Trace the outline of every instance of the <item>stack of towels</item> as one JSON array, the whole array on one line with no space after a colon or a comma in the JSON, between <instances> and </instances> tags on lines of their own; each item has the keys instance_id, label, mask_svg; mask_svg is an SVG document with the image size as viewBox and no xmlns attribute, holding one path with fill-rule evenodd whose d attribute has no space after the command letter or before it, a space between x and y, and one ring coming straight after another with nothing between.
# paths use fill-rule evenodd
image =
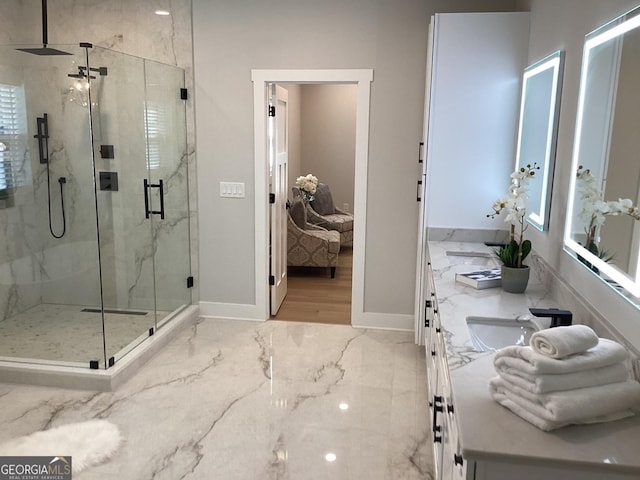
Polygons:
<instances>
[{"instance_id":1,"label":"stack of towels","mask_svg":"<svg viewBox=\"0 0 640 480\"><path fill-rule=\"evenodd\" d=\"M592 329L584 325L573 325L566 327L558 327L540 331L531 336L531 346L512 346L501 349L496 353L494 364L498 376L490 380L490 392L493 399L530 423L545 431L549 431L571 424L595 423L616 420L633 415L632 407L640 407L640 384L631 378L628 352L621 344L599 337Z\"/></svg>"}]
</instances>

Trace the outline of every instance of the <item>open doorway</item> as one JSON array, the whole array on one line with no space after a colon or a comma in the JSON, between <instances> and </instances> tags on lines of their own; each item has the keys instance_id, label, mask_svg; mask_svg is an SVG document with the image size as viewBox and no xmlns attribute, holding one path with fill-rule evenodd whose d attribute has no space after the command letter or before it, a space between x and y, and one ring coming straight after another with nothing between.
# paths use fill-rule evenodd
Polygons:
<instances>
[{"instance_id":1,"label":"open doorway","mask_svg":"<svg viewBox=\"0 0 640 480\"><path fill-rule=\"evenodd\" d=\"M282 150L287 152L288 162L287 199L293 199L292 190L298 177L313 174L323 184L329 187L336 212L353 214L355 173L357 86L353 84L278 84L277 87L286 89L287 107L285 134L278 137L287 139L288 145ZM272 291L271 304L271 319L351 325L352 275L353 259L352 242L343 238L353 232L342 235L334 278L329 277L329 267L312 267L289 262L286 296L274 315L274 296ZM271 178L271 191L273 191L274 168L270 166ZM272 215L280 211L272 208Z\"/></svg>"},{"instance_id":2,"label":"open doorway","mask_svg":"<svg viewBox=\"0 0 640 480\"><path fill-rule=\"evenodd\" d=\"M355 326L364 324L364 273L367 187L370 84L373 79L373 70L343 70L252 70L252 78L254 85L255 190L256 232L256 249L255 253L256 267L256 306L265 319L269 318L269 204L267 200L269 196L269 174L267 161L269 144L267 115L269 104L269 84L353 84L357 86L355 170L353 212L354 216L353 265L351 296L351 324Z\"/></svg>"}]
</instances>

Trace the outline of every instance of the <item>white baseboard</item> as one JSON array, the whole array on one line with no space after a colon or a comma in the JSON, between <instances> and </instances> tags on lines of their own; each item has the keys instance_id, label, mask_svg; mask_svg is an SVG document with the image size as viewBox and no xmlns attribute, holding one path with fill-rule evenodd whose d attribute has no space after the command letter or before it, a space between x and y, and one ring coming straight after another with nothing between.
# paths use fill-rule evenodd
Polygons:
<instances>
[{"instance_id":1,"label":"white baseboard","mask_svg":"<svg viewBox=\"0 0 640 480\"><path fill-rule=\"evenodd\" d=\"M415 320L413 315L399 314L389 314L373 312L363 312L357 315L353 315L352 320L352 326L355 328L367 328L385 330L408 331L413 332Z\"/></svg>"},{"instance_id":2,"label":"white baseboard","mask_svg":"<svg viewBox=\"0 0 640 480\"><path fill-rule=\"evenodd\" d=\"M207 302L201 301L199 304L201 317L210 318L216 318L232 320L266 321L268 319L264 312L257 305L223 303L215 302Z\"/></svg>"}]
</instances>

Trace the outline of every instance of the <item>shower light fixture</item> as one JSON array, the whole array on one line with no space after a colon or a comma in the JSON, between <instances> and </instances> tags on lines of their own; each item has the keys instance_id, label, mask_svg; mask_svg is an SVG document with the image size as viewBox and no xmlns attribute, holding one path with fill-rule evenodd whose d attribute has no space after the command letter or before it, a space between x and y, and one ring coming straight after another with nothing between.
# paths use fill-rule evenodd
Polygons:
<instances>
[{"instance_id":1,"label":"shower light fixture","mask_svg":"<svg viewBox=\"0 0 640 480\"><path fill-rule=\"evenodd\" d=\"M83 107L88 107L89 101L89 97L88 93L89 89L89 83L86 78L76 78L72 83L68 90L68 98L69 102L77 104Z\"/></svg>"}]
</instances>

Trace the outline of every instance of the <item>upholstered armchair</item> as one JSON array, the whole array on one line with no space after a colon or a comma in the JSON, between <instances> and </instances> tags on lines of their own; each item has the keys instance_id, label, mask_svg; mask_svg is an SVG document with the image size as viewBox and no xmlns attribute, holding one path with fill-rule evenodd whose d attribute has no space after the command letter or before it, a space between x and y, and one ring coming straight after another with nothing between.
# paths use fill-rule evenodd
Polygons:
<instances>
[{"instance_id":1,"label":"upholstered armchair","mask_svg":"<svg viewBox=\"0 0 640 480\"><path fill-rule=\"evenodd\" d=\"M341 246L353 246L353 227L354 219L353 215L339 209L334 204L329 186L319 182L313 199L307 206L307 221L312 224L320 226L328 230L337 231L340 235L340 240ZM301 196L298 187L293 187L293 194L295 198Z\"/></svg>"},{"instance_id":2,"label":"upholstered armchair","mask_svg":"<svg viewBox=\"0 0 640 480\"><path fill-rule=\"evenodd\" d=\"M288 249L287 262L288 266L321 267L330 267L330 277L334 279L340 248L340 236L338 232L327 230L319 226L307 223L306 213L307 211L304 204L300 198L296 198L291 202L288 214Z\"/></svg>"}]
</instances>

